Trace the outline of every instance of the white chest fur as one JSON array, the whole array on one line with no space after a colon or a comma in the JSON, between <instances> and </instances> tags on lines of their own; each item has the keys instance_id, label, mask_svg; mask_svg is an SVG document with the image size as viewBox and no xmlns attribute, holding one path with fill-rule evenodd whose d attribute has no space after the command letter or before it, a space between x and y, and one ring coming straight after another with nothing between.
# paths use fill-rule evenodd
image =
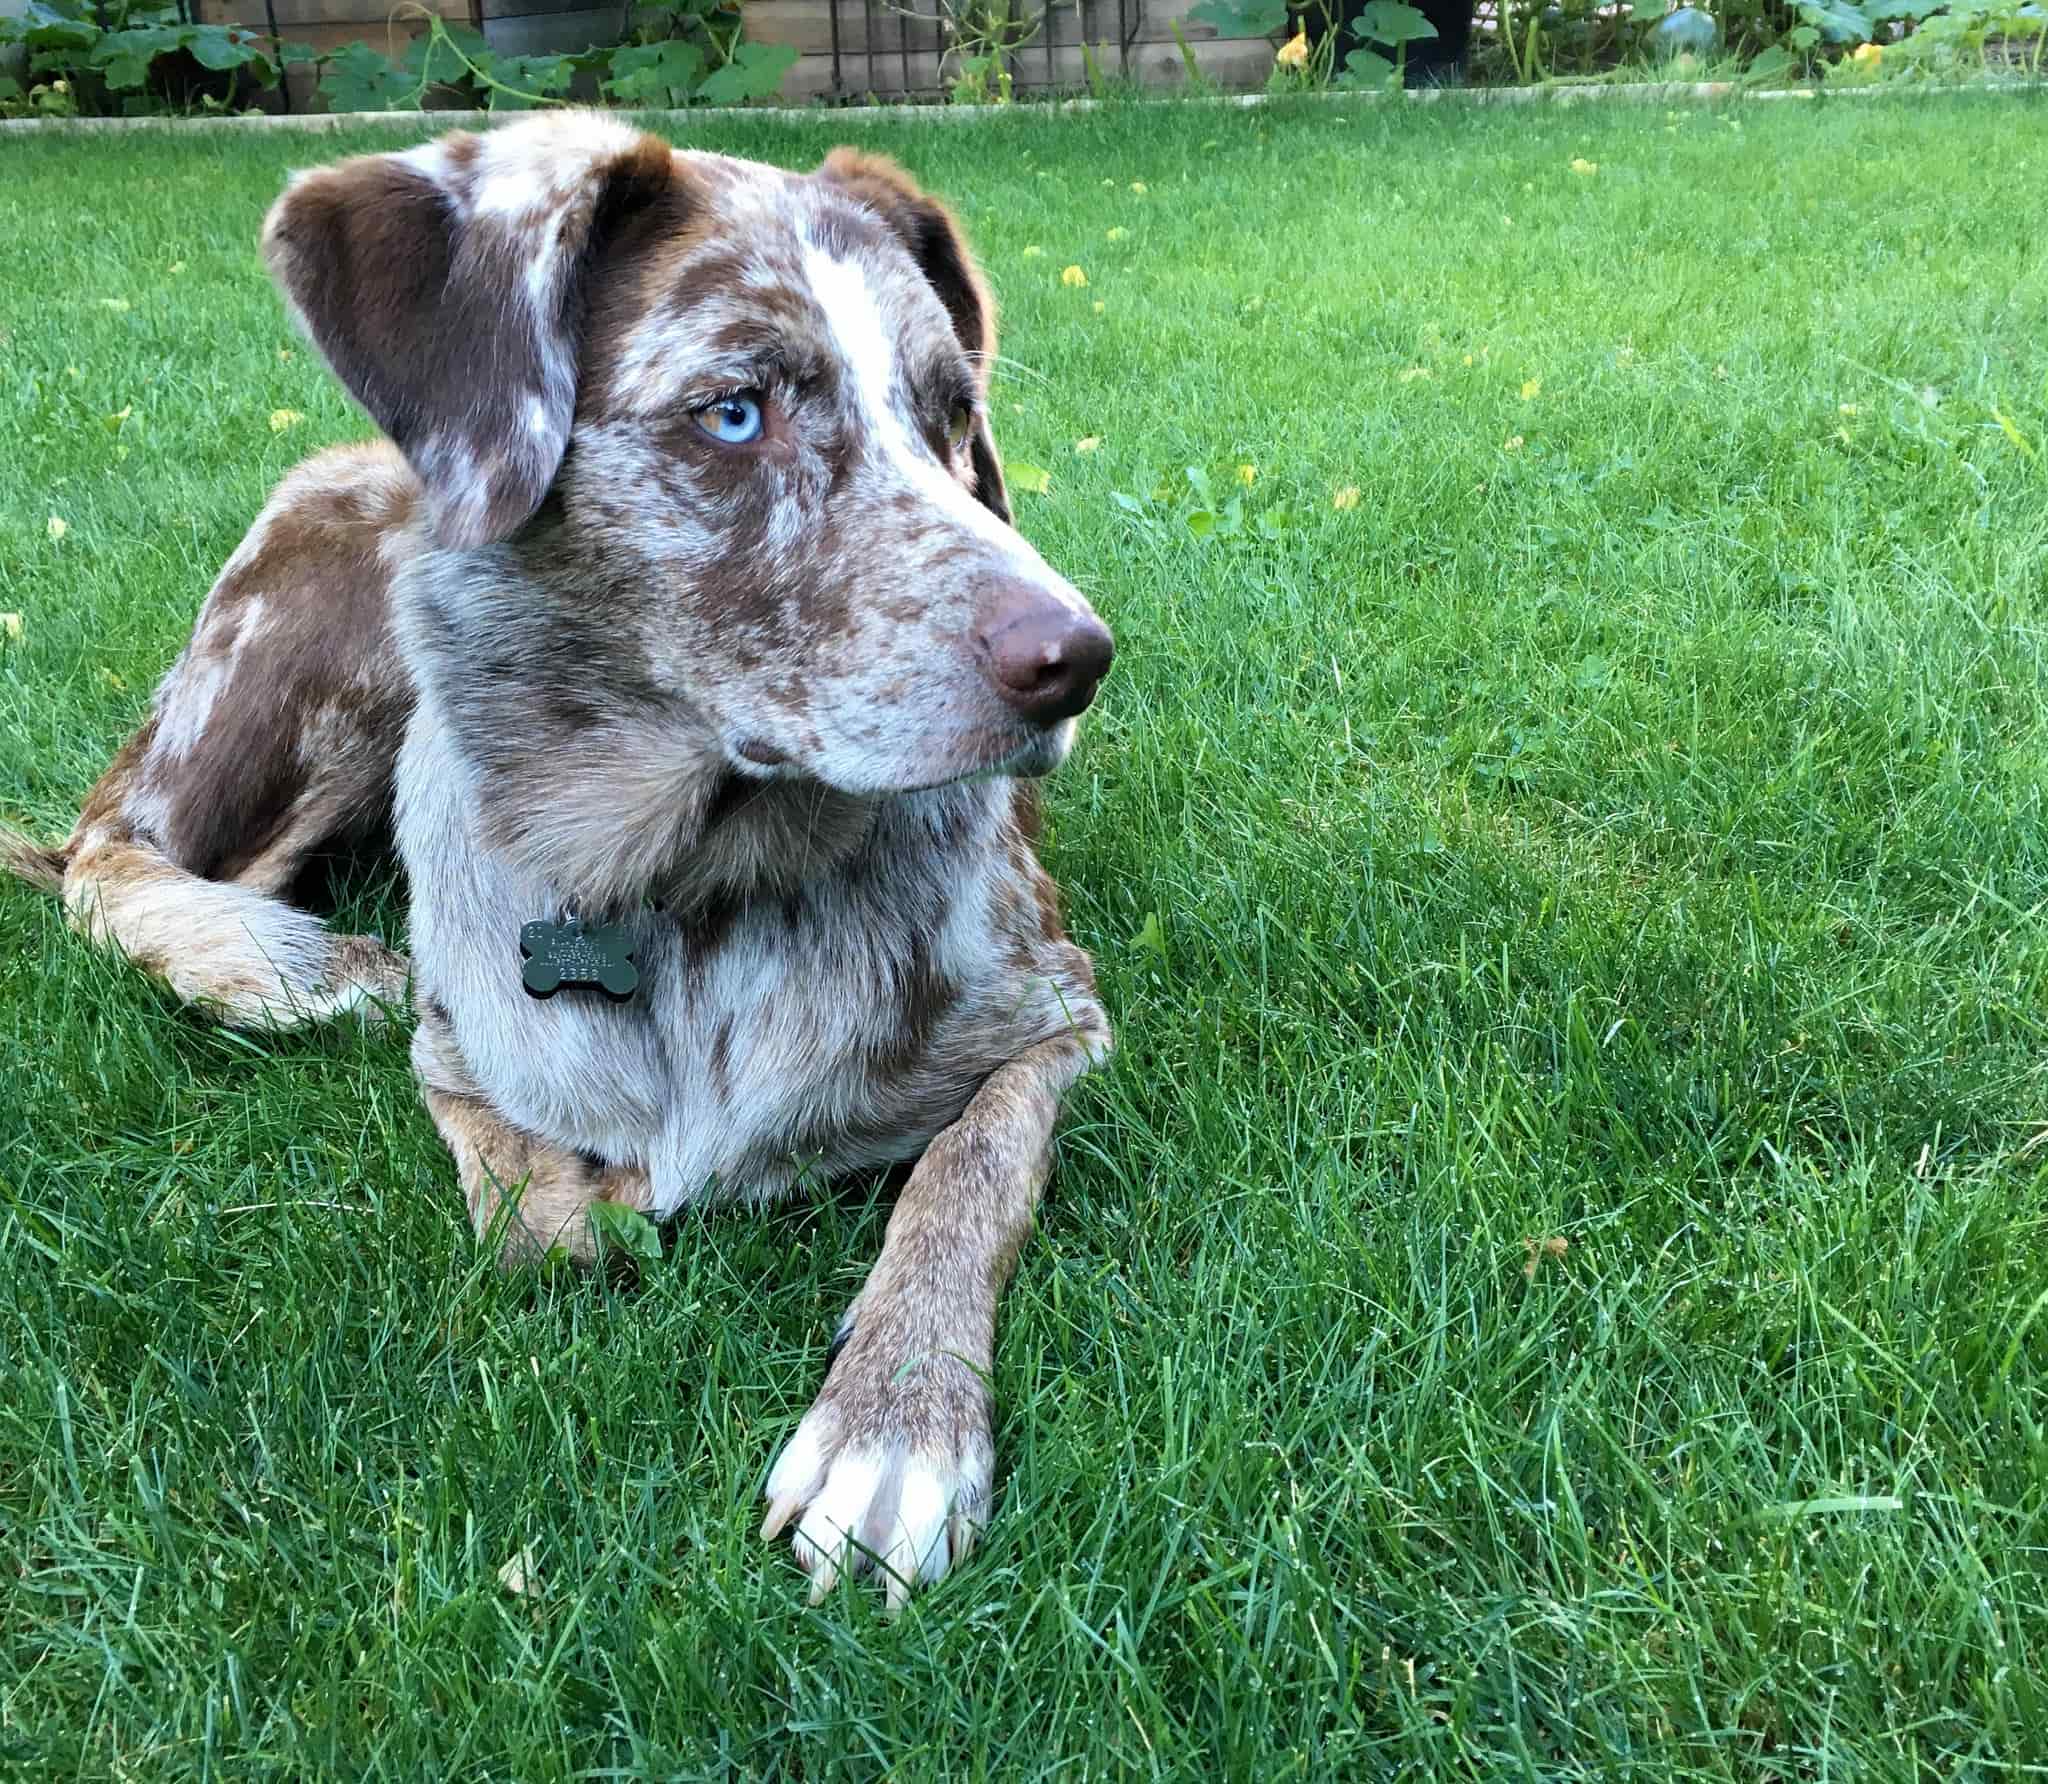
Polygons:
<instances>
[{"instance_id":1,"label":"white chest fur","mask_svg":"<svg viewBox=\"0 0 2048 1784\"><path fill-rule=\"evenodd\" d=\"M399 764L397 830L412 889L411 946L419 998L444 1017L473 1085L511 1122L557 1143L649 1169L657 1217L703 1197L768 1199L806 1179L912 1157L959 1112L989 1070L1066 1020L1059 989L1014 972L1015 949L999 946L989 837L1009 799L1007 784L903 796L878 803L875 832L854 858L792 894L743 899L686 923L649 909L630 918L641 982L630 1000L615 1004L593 989L567 989L538 1001L521 986L520 927L561 911L566 893L479 840L474 777L424 710L415 719Z\"/></svg>"}]
</instances>

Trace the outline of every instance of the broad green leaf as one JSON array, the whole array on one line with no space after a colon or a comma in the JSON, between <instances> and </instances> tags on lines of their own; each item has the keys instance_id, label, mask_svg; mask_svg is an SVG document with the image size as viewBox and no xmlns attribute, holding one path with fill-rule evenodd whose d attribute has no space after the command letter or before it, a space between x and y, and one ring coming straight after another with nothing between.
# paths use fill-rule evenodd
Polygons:
<instances>
[{"instance_id":1,"label":"broad green leaf","mask_svg":"<svg viewBox=\"0 0 2048 1784\"><path fill-rule=\"evenodd\" d=\"M1437 29L1422 12L1401 0L1372 0L1353 22L1354 33L1389 46L1438 37Z\"/></svg>"},{"instance_id":2,"label":"broad green leaf","mask_svg":"<svg viewBox=\"0 0 2048 1784\"><path fill-rule=\"evenodd\" d=\"M110 90L125 91L139 89L144 86L152 58L138 53L131 52L112 55L98 66Z\"/></svg>"},{"instance_id":3,"label":"broad green leaf","mask_svg":"<svg viewBox=\"0 0 2048 1784\"><path fill-rule=\"evenodd\" d=\"M602 84L609 95L627 104L667 106L689 97L702 73L704 58L700 47L676 38L656 44L624 47L610 57L610 75Z\"/></svg>"},{"instance_id":4,"label":"broad green leaf","mask_svg":"<svg viewBox=\"0 0 2048 1784\"><path fill-rule=\"evenodd\" d=\"M1389 86L1396 74L1394 63L1373 51L1358 47L1347 54L1339 84L1352 88L1377 89Z\"/></svg>"},{"instance_id":5,"label":"broad green leaf","mask_svg":"<svg viewBox=\"0 0 2048 1784\"><path fill-rule=\"evenodd\" d=\"M531 109L544 100L566 92L576 72L574 59L567 55L532 55L501 59L492 71L494 79L506 85L489 89L489 108L493 111L511 111Z\"/></svg>"},{"instance_id":6,"label":"broad green leaf","mask_svg":"<svg viewBox=\"0 0 2048 1784\"><path fill-rule=\"evenodd\" d=\"M1288 20L1285 0L1201 0L1186 14L1190 22L1213 27L1220 38L1230 39L1268 36L1282 29Z\"/></svg>"},{"instance_id":7,"label":"broad green leaf","mask_svg":"<svg viewBox=\"0 0 2048 1784\"><path fill-rule=\"evenodd\" d=\"M1864 13L1846 0L1803 0L1797 10L1809 25L1817 27L1826 41L1832 44L1853 44L1868 41L1871 35L1871 25Z\"/></svg>"},{"instance_id":8,"label":"broad green leaf","mask_svg":"<svg viewBox=\"0 0 2048 1784\"><path fill-rule=\"evenodd\" d=\"M97 24L89 20L73 18L35 0L30 0L19 27L20 41L32 50L89 50L103 35Z\"/></svg>"},{"instance_id":9,"label":"broad green leaf","mask_svg":"<svg viewBox=\"0 0 2048 1784\"><path fill-rule=\"evenodd\" d=\"M217 71L246 67L256 72L269 69L270 65L259 38L246 31L236 31L216 26L190 27L190 39L185 47L202 66Z\"/></svg>"},{"instance_id":10,"label":"broad green leaf","mask_svg":"<svg viewBox=\"0 0 2048 1784\"><path fill-rule=\"evenodd\" d=\"M730 61L707 77L696 96L707 104L732 105L758 98L774 97L780 90L783 78L798 58L798 52L793 46L746 43L738 44Z\"/></svg>"},{"instance_id":11,"label":"broad green leaf","mask_svg":"<svg viewBox=\"0 0 2048 1784\"><path fill-rule=\"evenodd\" d=\"M87 58L89 65L100 69L110 88L119 92L143 87L151 63L157 56L182 48L192 28L154 25L108 32L94 44Z\"/></svg>"},{"instance_id":12,"label":"broad green leaf","mask_svg":"<svg viewBox=\"0 0 2048 1784\"><path fill-rule=\"evenodd\" d=\"M596 1201L588 1205L587 1212L592 1231L607 1248L622 1252L641 1264L657 1266L663 1261L659 1233L655 1225L644 1213L616 1202Z\"/></svg>"},{"instance_id":13,"label":"broad green leaf","mask_svg":"<svg viewBox=\"0 0 2048 1784\"><path fill-rule=\"evenodd\" d=\"M1218 523L1218 517L1212 509L1204 507L1191 510L1185 516L1186 524L1193 535L1198 538L1205 538L1215 531Z\"/></svg>"},{"instance_id":14,"label":"broad green leaf","mask_svg":"<svg viewBox=\"0 0 2048 1784\"><path fill-rule=\"evenodd\" d=\"M1005 482L1012 489L1041 496L1049 496L1052 488L1051 473L1043 467L1026 461L1007 461L1003 467Z\"/></svg>"},{"instance_id":15,"label":"broad green leaf","mask_svg":"<svg viewBox=\"0 0 2048 1784\"><path fill-rule=\"evenodd\" d=\"M1760 53L1751 61L1746 71L1747 76L1753 80L1764 80L1782 75L1793 68L1794 60L1791 54L1781 46L1771 46Z\"/></svg>"},{"instance_id":16,"label":"broad green leaf","mask_svg":"<svg viewBox=\"0 0 2048 1784\"><path fill-rule=\"evenodd\" d=\"M1817 46L1820 40L1820 33L1814 26L1806 25L1791 30L1787 35L1786 40L1794 50L1802 53L1810 51Z\"/></svg>"},{"instance_id":17,"label":"broad green leaf","mask_svg":"<svg viewBox=\"0 0 2048 1784\"><path fill-rule=\"evenodd\" d=\"M329 56L318 89L332 111L418 110L420 102L420 81L399 69L391 61L360 40L343 47Z\"/></svg>"},{"instance_id":18,"label":"broad green leaf","mask_svg":"<svg viewBox=\"0 0 2048 1784\"><path fill-rule=\"evenodd\" d=\"M401 65L416 78L436 85L461 86L471 78L463 59L488 75L495 73L495 57L484 38L468 26L442 24L415 40Z\"/></svg>"}]
</instances>

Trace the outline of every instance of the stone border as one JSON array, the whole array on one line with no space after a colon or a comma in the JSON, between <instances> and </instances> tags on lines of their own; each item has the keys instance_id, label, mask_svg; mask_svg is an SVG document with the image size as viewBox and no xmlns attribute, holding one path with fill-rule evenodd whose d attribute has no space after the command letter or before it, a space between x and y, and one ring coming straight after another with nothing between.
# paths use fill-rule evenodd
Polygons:
<instances>
[{"instance_id":1,"label":"stone border","mask_svg":"<svg viewBox=\"0 0 2048 1784\"><path fill-rule=\"evenodd\" d=\"M619 108L619 117L668 123L741 120L842 125L872 122L967 123L990 117L1061 117L1107 110L1190 105L1248 109L1274 104L1329 103L1368 106L1395 102L1395 94L1333 90L1314 94L1185 95L1104 101L1088 98L995 105L774 106L641 111ZM1851 87L1752 88L1738 81L1609 83L1561 82L1519 87L1406 89L1398 99L1417 105L1475 106L1614 101L1655 104L1875 98L1879 96L2048 93L2048 81L2004 78L1950 86L1931 83L1880 83ZM379 128L452 128L500 123L525 114L466 110L435 110L202 117L0 119L0 132L87 134L133 130L207 131L278 130L320 133Z\"/></svg>"}]
</instances>

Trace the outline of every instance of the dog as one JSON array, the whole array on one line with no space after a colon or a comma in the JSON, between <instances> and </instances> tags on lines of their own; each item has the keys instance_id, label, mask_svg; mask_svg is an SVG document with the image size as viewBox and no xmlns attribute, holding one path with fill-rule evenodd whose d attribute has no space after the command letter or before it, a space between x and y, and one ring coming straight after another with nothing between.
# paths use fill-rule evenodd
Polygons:
<instances>
[{"instance_id":1,"label":"dog","mask_svg":"<svg viewBox=\"0 0 2048 1784\"><path fill-rule=\"evenodd\" d=\"M1111 1047L1088 956L1064 936L1055 888L1036 858L1036 780L1059 765L1113 655L1110 631L1014 528L986 409L996 341L991 297L953 216L889 160L841 148L808 174L677 148L598 113L559 112L295 175L265 221L263 253L299 325L386 438L318 453L286 475L209 592L190 639L59 849L5 832L0 862L62 898L70 922L226 1024L281 1028L349 1012L416 1017L411 1060L480 1234L512 1262L557 1248L591 1259L600 1202L662 1216L716 1202L767 1204L847 1173L912 1162L876 1261L833 1338L823 1388L767 1475L764 1539L788 1530L817 1602L843 1574L877 1572L891 1609L970 1550L987 1517L993 1464L988 1376L997 1306L1047 1177L1059 1097ZM310 859L390 833L409 892L409 960L371 936L338 936L288 899Z\"/></svg>"}]
</instances>

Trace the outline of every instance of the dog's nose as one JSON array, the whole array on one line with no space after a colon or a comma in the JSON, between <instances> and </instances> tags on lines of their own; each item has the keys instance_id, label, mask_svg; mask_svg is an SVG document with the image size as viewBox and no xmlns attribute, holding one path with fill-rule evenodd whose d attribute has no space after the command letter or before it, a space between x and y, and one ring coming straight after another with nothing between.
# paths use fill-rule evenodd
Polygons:
<instances>
[{"instance_id":1,"label":"dog's nose","mask_svg":"<svg viewBox=\"0 0 2048 1784\"><path fill-rule=\"evenodd\" d=\"M985 653L987 675L999 695L1024 717L1047 726L1077 715L1088 706L1113 657L1113 639L1107 627L1091 613L1071 607L1024 583L1003 586L984 605L976 639Z\"/></svg>"}]
</instances>

